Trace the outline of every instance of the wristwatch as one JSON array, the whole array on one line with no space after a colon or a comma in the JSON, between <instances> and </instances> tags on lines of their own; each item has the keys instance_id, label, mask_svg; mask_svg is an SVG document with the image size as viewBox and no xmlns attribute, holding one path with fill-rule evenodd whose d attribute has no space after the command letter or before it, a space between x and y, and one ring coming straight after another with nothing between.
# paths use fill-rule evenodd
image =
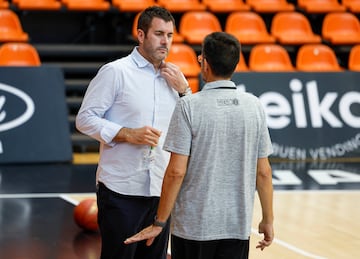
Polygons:
<instances>
[{"instance_id":1,"label":"wristwatch","mask_svg":"<svg viewBox=\"0 0 360 259\"><path fill-rule=\"evenodd\" d=\"M155 216L153 224L154 226L158 226L162 228L164 228L166 226L167 222L164 222L158 221L157 216Z\"/></svg>"},{"instance_id":2,"label":"wristwatch","mask_svg":"<svg viewBox=\"0 0 360 259\"><path fill-rule=\"evenodd\" d=\"M181 97L192 94L192 91L190 87L188 86L185 91L184 93L179 93L180 98Z\"/></svg>"}]
</instances>

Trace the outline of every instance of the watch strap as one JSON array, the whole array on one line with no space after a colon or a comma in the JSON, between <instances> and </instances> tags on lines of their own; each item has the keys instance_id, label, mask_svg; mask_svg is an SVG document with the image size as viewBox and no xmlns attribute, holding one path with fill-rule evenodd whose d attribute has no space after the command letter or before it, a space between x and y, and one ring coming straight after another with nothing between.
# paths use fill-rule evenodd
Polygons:
<instances>
[{"instance_id":1,"label":"watch strap","mask_svg":"<svg viewBox=\"0 0 360 259\"><path fill-rule=\"evenodd\" d=\"M155 216L153 224L154 226L158 226L164 228L166 226L167 222L166 221L164 222L159 221L157 218L157 216Z\"/></svg>"},{"instance_id":2,"label":"watch strap","mask_svg":"<svg viewBox=\"0 0 360 259\"><path fill-rule=\"evenodd\" d=\"M179 93L179 96L182 97L187 95L191 95L192 93L192 91L190 87L188 86L185 91L184 93Z\"/></svg>"}]
</instances>

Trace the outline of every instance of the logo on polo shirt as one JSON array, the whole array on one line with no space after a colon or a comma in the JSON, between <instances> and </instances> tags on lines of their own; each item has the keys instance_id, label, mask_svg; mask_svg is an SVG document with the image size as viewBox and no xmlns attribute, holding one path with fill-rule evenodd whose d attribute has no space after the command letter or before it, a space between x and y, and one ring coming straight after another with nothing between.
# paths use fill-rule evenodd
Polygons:
<instances>
[{"instance_id":1,"label":"logo on polo shirt","mask_svg":"<svg viewBox=\"0 0 360 259\"><path fill-rule=\"evenodd\" d=\"M236 99L231 98L229 99L217 99L217 105L220 106L226 106L239 105L239 100L235 98Z\"/></svg>"}]
</instances>

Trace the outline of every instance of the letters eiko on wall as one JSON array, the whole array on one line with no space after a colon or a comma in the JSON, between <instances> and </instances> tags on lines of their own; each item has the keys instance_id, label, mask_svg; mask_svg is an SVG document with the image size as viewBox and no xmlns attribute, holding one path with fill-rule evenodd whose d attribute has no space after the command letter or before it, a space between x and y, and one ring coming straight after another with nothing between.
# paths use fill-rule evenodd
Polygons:
<instances>
[{"instance_id":1,"label":"letters eiko on wall","mask_svg":"<svg viewBox=\"0 0 360 259\"><path fill-rule=\"evenodd\" d=\"M251 73L235 73L232 79L237 85L239 90L246 91L258 96L265 109L267 121L274 147L273 157L295 160L324 160L345 157L360 157L360 73L353 72L327 73Z\"/></svg>"}]
</instances>

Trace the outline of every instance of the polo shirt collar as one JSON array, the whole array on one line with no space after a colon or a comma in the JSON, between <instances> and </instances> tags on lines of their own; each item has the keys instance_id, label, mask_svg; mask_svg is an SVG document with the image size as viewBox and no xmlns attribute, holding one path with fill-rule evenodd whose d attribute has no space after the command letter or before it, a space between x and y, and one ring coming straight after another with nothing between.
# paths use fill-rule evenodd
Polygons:
<instances>
[{"instance_id":1,"label":"polo shirt collar","mask_svg":"<svg viewBox=\"0 0 360 259\"><path fill-rule=\"evenodd\" d=\"M236 86L234 82L229 80L217 80L219 81L215 81L207 83L203 86L202 91L204 90L208 90L222 88L235 88L236 90Z\"/></svg>"}]
</instances>

